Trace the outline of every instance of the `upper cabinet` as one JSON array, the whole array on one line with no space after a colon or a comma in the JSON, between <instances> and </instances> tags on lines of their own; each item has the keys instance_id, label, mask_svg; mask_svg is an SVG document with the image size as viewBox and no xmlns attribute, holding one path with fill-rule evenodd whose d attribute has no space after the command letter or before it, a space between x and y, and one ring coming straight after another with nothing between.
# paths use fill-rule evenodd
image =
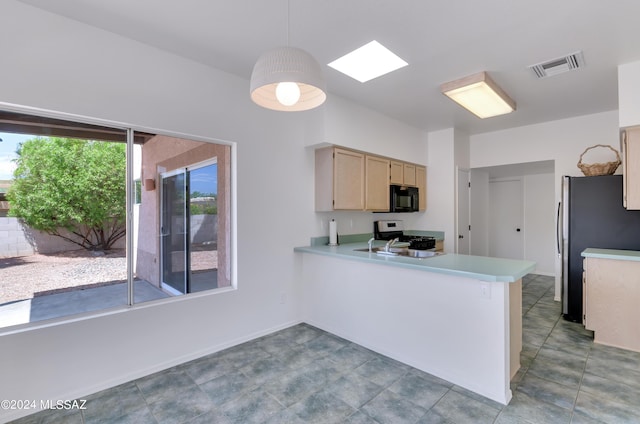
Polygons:
<instances>
[{"instance_id":1,"label":"upper cabinet","mask_svg":"<svg viewBox=\"0 0 640 424\"><path fill-rule=\"evenodd\" d=\"M399 185L404 184L404 163L399 161L391 160L390 163L390 184Z\"/></svg>"},{"instance_id":2,"label":"upper cabinet","mask_svg":"<svg viewBox=\"0 0 640 424\"><path fill-rule=\"evenodd\" d=\"M316 211L347 210L364 210L365 164L365 155L361 153L334 147L330 147L316 150L315 164L316 168L315 189Z\"/></svg>"},{"instance_id":3,"label":"upper cabinet","mask_svg":"<svg viewBox=\"0 0 640 424\"><path fill-rule=\"evenodd\" d=\"M390 160L385 158L369 155L365 155L365 209L371 211L388 211L390 207L390 189L389 185L390 175Z\"/></svg>"},{"instance_id":4,"label":"upper cabinet","mask_svg":"<svg viewBox=\"0 0 640 424\"><path fill-rule=\"evenodd\" d=\"M427 208L427 182L426 167L422 166L416 166L415 169L416 185L419 190L419 211L425 211Z\"/></svg>"},{"instance_id":5,"label":"upper cabinet","mask_svg":"<svg viewBox=\"0 0 640 424\"><path fill-rule=\"evenodd\" d=\"M390 184L407 185L418 187L419 191L419 211L426 210L427 189L426 184L426 167L366 153L334 146L317 149L315 153L315 211L351 210L381 212L390 211Z\"/></svg>"},{"instance_id":6,"label":"upper cabinet","mask_svg":"<svg viewBox=\"0 0 640 424\"><path fill-rule=\"evenodd\" d=\"M633 127L622 130L621 137L621 148L623 159L623 179L624 183L623 200L625 208L632 210L640 210L640 127Z\"/></svg>"},{"instance_id":7,"label":"upper cabinet","mask_svg":"<svg viewBox=\"0 0 640 424\"><path fill-rule=\"evenodd\" d=\"M404 166L404 182L403 184L412 186L416 186L416 166L412 164L405 163Z\"/></svg>"},{"instance_id":8,"label":"upper cabinet","mask_svg":"<svg viewBox=\"0 0 640 424\"><path fill-rule=\"evenodd\" d=\"M403 185L418 186L416 174L416 165L404 162L394 160L390 160L390 170L391 174L390 179L390 184L399 185Z\"/></svg>"}]
</instances>

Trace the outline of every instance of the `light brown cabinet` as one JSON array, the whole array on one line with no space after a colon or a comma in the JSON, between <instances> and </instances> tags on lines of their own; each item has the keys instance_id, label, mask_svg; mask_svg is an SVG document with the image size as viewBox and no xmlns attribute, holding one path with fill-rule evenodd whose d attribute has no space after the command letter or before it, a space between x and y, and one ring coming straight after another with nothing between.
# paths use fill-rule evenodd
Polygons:
<instances>
[{"instance_id":1,"label":"light brown cabinet","mask_svg":"<svg viewBox=\"0 0 640 424\"><path fill-rule=\"evenodd\" d=\"M624 180L623 202L626 209L633 210L640 210L640 127L633 127L622 130L621 137L621 148L623 159L623 182Z\"/></svg>"},{"instance_id":2,"label":"light brown cabinet","mask_svg":"<svg viewBox=\"0 0 640 424\"><path fill-rule=\"evenodd\" d=\"M405 163L403 173L404 171L404 183L405 185L416 186L416 166L412 164Z\"/></svg>"},{"instance_id":3,"label":"light brown cabinet","mask_svg":"<svg viewBox=\"0 0 640 424\"><path fill-rule=\"evenodd\" d=\"M399 185L404 184L404 163L402 162L391 160L390 163L390 184Z\"/></svg>"},{"instance_id":4,"label":"light brown cabinet","mask_svg":"<svg viewBox=\"0 0 640 424\"><path fill-rule=\"evenodd\" d=\"M426 167L392 159L334 146L317 149L315 153L315 211L351 210L383 212L388 211L390 206L390 184L401 184L419 187L419 211L426 210L427 201Z\"/></svg>"},{"instance_id":5,"label":"light brown cabinet","mask_svg":"<svg viewBox=\"0 0 640 424\"><path fill-rule=\"evenodd\" d=\"M427 209L427 182L426 167L420 166L416 166L415 169L416 185L419 190L419 211L423 211Z\"/></svg>"},{"instance_id":6,"label":"light brown cabinet","mask_svg":"<svg viewBox=\"0 0 640 424\"><path fill-rule=\"evenodd\" d=\"M640 309L637 305L640 301L640 261L587 257L584 261L583 287L584 323L586 329L594 331L594 342L640 352L640 332L637 325L640 320Z\"/></svg>"},{"instance_id":7,"label":"light brown cabinet","mask_svg":"<svg viewBox=\"0 0 640 424\"><path fill-rule=\"evenodd\" d=\"M414 164L399 161L391 160L390 163L390 184L403 185L415 186L419 186L419 181L417 171L418 166Z\"/></svg>"},{"instance_id":8,"label":"light brown cabinet","mask_svg":"<svg viewBox=\"0 0 640 424\"><path fill-rule=\"evenodd\" d=\"M390 206L390 189L389 185L390 175L390 160L385 158L369 155L365 155L365 209L369 211L388 211Z\"/></svg>"},{"instance_id":9,"label":"light brown cabinet","mask_svg":"<svg viewBox=\"0 0 640 424\"><path fill-rule=\"evenodd\" d=\"M316 211L347 210L364 210L365 170L365 155L361 153L334 147L315 150L315 205Z\"/></svg>"}]
</instances>

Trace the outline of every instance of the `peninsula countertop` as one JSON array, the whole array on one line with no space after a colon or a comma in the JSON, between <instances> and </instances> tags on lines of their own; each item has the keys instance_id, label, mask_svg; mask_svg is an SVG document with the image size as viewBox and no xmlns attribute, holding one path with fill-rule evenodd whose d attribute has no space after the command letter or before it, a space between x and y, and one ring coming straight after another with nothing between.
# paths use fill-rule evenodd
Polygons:
<instances>
[{"instance_id":1,"label":"peninsula countertop","mask_svg":"<svg viewBox=\"0 0 640 424\"><path fill-rule=\"evenodd\" d=\"M319 245L306 246L293 248L295 252L306 253L329 256L338 258L400 267L458 276L490 282L501 282L510 283L515 282L535 269L535 262L529 261L447 253L441 255L425 258L419 258L400 256L391 256L379 255L374 252L358 251L354 249L366 249L368 246L366 242L345 243L337 246ZM374 247L383 246L385 241L374 241Z\"/></svg>"}]
</instances>

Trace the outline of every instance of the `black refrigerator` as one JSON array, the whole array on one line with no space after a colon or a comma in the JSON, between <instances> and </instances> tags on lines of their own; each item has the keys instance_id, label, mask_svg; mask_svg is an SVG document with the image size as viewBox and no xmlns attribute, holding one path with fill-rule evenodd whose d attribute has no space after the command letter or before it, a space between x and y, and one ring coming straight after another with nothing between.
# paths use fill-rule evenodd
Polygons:
<instances>
[{"instance_id":1,"label":"black refrigerator","mask_svg":"<svg viewBox=\"0 0 640 424\"><path fill-rule=\"evenodd\" d=\"M640 250L640 211L628 211L623 206L623 177L619 175L579 177L564 176L562 182L562 200L558 208L558 252L562 259L562 275L563 285L562 289L563 315L566 320L582 323L583 311L583 259L580 253L587 248L603 248L629 250Z\"/></svg>"}]
</instances>

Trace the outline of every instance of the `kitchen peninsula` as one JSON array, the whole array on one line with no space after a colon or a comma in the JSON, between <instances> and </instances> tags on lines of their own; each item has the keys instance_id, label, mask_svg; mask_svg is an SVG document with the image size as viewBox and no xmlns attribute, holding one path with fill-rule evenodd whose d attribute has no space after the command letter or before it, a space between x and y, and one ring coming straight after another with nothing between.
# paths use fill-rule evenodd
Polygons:
<instances>
[{"instance_id":1,"label":"kitchen peninsula","mask_svg":"<svg viewBox=\"0 0 640 424\"><path fill-rule=\"evenodd\" d=\"M521 278L535 269L535 262L453 254L447 254L425 258L380 255L360 250L368 247L366 242L349 243L338 246L327 246L312 242L311 246L294 248L299 254L305 322L463 387L506 405L511 399L510 380L519 368L522 343L522 321Z\"/></svg>"}]
</instances>

